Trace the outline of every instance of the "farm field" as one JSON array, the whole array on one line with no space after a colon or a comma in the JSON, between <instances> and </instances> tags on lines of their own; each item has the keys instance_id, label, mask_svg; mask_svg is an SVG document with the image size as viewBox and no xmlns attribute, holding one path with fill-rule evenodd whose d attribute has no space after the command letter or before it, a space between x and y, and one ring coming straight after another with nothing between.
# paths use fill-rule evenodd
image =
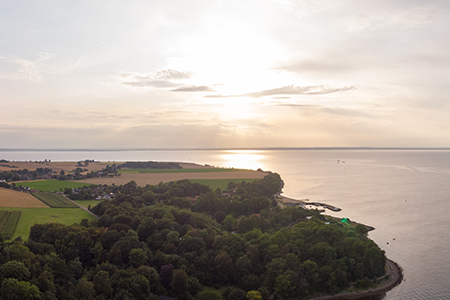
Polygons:
<instances>
[{"instance_id":1,"label":"farm field","mask_svg":"<svg viewBox=\"0 0 450 300\"><path fill-rule=\"evenodd\" d=\"M12 161L4 164L18 167L16 168L11 168L3 166L0 166L0 171L7 171L21 169L27 169L33 171L39 168L48 168L55 172L60 173L60 171L64 171L66 173L70 172L78 167L77 162L71 161L73 162L51 162L41 163L18 161ZM82 169L88 169L88 171L99 171L103 169L107 164L111 164L113 163L99 162L91 162L87 167L83 166Z\"/></svg>"},{"instance_id":2,"label":"farm field","mask_svg":"<svg viewBox=\"0 0 450 300\"><path fill-rule=\"evenodd\" d=\"M30 194L22 192L15 191L8 189L4 188L0 188L0 207L19 207L17 208L26 207L30 208L37 207L48 207L48 206L34 197Z\"/></svg>"},{"instance_id":3,"label":"farm field","mask_svg":"<svg viewBox=\"0 0 450 300\"><path fill-rule=\"evenodd\" d=\"M36 181L17 182L16 185L22 185L30 188L33 189L45 192L56 191L58 192L62 190L63 192L65 188L79 188L89 184L85 183L69 181L53 180L40 180Z\"/></svg>"},{"instance_id":4,"label":"farm field","mask_svg":"<svg viewBox=\"0 0 450 300\"><path fill-rule=\"evenodd\" d=\"M79 207L75 204L71 202L63 196L62 195L48 192L40 192L36 193L33 193L33 197L34 196L52 208L77 208Z\"/></svg>"},{"instance_id":5,"label":"farm field","mask_svg":"<svg viewBox=\"0 0 450 300\"><path fill-rule=\"evenodd\" d=\"M75 223L79 224L82 219L86 219L91 220L95 219L92 215L85 211L79 208L78 209L56 208L16 208L0 207L0 210L11 211L21 211L21 216L15 232L12 238L13 239L20 236L24 239L22 240L27 240L29 235L30 229L34 224L41 224L55 222L61 223L67 225L71 225Z\"/></svg>"},{"instance_id":6,"label":"farm field","mask_svg":"<svg viewBox=\"0 0 450 300\"><path fill-rule=\"evenodd\" d=\"M19 221L21 215L21 211L2 211L4 210L0 211L0 232L4 237L6 239L11 239L11 238L14 234L14 232Z\"/></svg>"},{"instance_id":7,"label":"farm field","mask_svg":"<svg viewBox=\"0 0 450 300\"><path fill-rule=\"evenodd\" d=\"M13 168L2 166L0 166L0 171L7 171L21 169L27 169L33 171L39 168L49 168L53 171L59 174L61 170L66 173L70 173L78 167L79 167L76 161L66 162L48 162L40 163L20 161L12 161L5 164L17 167L18 168ZM83 163L82 169L88 169L88 172L94 171L99 171L103 169L108 165L116 164L117 165L124 163L122 162L110 161L112 162L91 162L85 167ZM192 169L195 168L208 169L212 167L206 166L200 165L193 163L178 163L184 168Z\"/></svg>"},{"instance_id":8,"label":"farm field","mask_svg":"<svg viewBox=\"0 0 450 300\"><path fill-rule=\"evenodd\" d=\"M246 171L241 171L237 172L201 172L179 173L147 173L127 174L123 174L119 177L107 178L95 178L80 180L80 182L85 183L98 184L96 185L103 184L112 185L113 183L116 185L122 185L134 180L138 186L144 186L148 184L152 185L156 185L162 182L167 182L185 179L193 180L198 179L223 179L240 180L240 181L248 179L261 179L268 174L266 172Z\"/></svg>"},{"instance_id":9,"label":"farm field","mask_svg":"<svg viewBox=\"0 0 450 300\"><path fill-rule=\"evenodd\" d=\"M227 188L229 183L232 182L239 183L243 181L245 181L248 183L255 181L260 179L250 178L252 179L191 179L190 181L194 183L198 183L209 186L214 192L217 188L219 188L223 191Z\"/></svg>"},{"instance_id":10,"label":"farm field","mask_svg":"<svg viewBox=\"0 0 450 300\"><path fill-rule=\"evenodd\" d=\"M118 169L118 172L122 174L134 174L157 173L206 173L227 172L248 172L248 170L241 169L219 168L194 168L172 169L130 169L124 168L126 169Z\"/></svg>"}]
</instances>

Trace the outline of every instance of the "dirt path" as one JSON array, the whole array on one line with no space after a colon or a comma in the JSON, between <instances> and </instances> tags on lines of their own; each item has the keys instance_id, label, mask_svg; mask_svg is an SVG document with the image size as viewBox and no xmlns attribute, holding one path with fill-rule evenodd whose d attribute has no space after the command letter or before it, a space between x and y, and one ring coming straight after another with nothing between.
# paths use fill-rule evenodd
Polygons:
<instances>
[{"instance_id":1,"label":"dirt path","mask_svg":"<svg viewBox=\"0 0 450 300\"><path fill-rule=\"evenodd\" d=\"M96 218L97 219L99 219L99 216L93 213L86 208L81 205L70 199L64 195L65 198L81 208L82 209L86 211Z\"/></svg>"}]
</instances>

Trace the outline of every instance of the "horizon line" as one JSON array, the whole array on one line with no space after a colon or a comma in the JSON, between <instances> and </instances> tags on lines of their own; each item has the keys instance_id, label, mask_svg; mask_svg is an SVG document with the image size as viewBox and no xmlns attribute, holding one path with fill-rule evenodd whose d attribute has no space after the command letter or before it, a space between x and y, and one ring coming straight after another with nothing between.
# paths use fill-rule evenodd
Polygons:
<instances>
[{"instance_id":1,"label":"horizon line","mask_svg":"<svg viewBox=\"0 0 450 300\"><path fill-rule=\"evenodd\" d=\"M46 151L51 152L97 152L142 151L214 151L223 150L227 151L240 150L450 150L450 147L237 147L235 148L0 148L0 152L9 152L16 151L24 152L29 151L38 152L42 152Z\"/></svg>"}]
</instances>

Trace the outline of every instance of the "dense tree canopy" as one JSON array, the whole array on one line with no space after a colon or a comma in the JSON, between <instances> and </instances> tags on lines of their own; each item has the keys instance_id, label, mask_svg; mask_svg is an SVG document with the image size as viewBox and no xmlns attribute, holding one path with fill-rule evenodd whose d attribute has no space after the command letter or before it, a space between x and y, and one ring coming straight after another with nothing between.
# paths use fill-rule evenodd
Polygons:
<instances>
[{"instance_id":1,"label":"dense tree canopy","mask_svg":"<svg viewBox=\"0 0 450 300\"><path fill-rule=\"evenodd\" d=\"M280 191L283 184L278 174L270 174L262 180L250 183L231 183L226 191L212 191L207 187L184 180L164 185L138 187L134 181L121 186L108 187L108 192L116 194L115 199L102 201L91 210L101 217L95 221L67 226L56 223L33 225L27 243L16 241L2 248L0 259L1 299L15 299L12 293L28 299L158 299L160 294L180 299L267 299L272 292L280 299L298 299L319 293L335 293L348 287L350 282L370 281L384 274L385 256L375 243L367 238L365 231L325 217L317 212L295 207L279 207L273 197ZM202 288L228 286L223 295Z\"/></svg>"}]
</instances>

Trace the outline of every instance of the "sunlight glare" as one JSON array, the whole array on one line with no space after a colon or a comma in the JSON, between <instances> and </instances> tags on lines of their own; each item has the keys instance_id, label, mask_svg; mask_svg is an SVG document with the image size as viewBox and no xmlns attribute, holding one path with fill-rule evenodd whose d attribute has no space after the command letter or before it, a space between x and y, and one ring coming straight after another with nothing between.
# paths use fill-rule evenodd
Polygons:
<instances>
[{"instance_id":1,"label":"sunlight glare","mask_svg":"<svg viewBox=\"0 0 450 300\"><path fill-rule=\"evenodd\" d=\"M221 157L224 161L225 166L230 167L242 169L247 169L256 170L259 168L265 171L265 165L262 161L266 158L265 151L259 150L230 150L225 152Z\"/></svg>"}]
</instances>

